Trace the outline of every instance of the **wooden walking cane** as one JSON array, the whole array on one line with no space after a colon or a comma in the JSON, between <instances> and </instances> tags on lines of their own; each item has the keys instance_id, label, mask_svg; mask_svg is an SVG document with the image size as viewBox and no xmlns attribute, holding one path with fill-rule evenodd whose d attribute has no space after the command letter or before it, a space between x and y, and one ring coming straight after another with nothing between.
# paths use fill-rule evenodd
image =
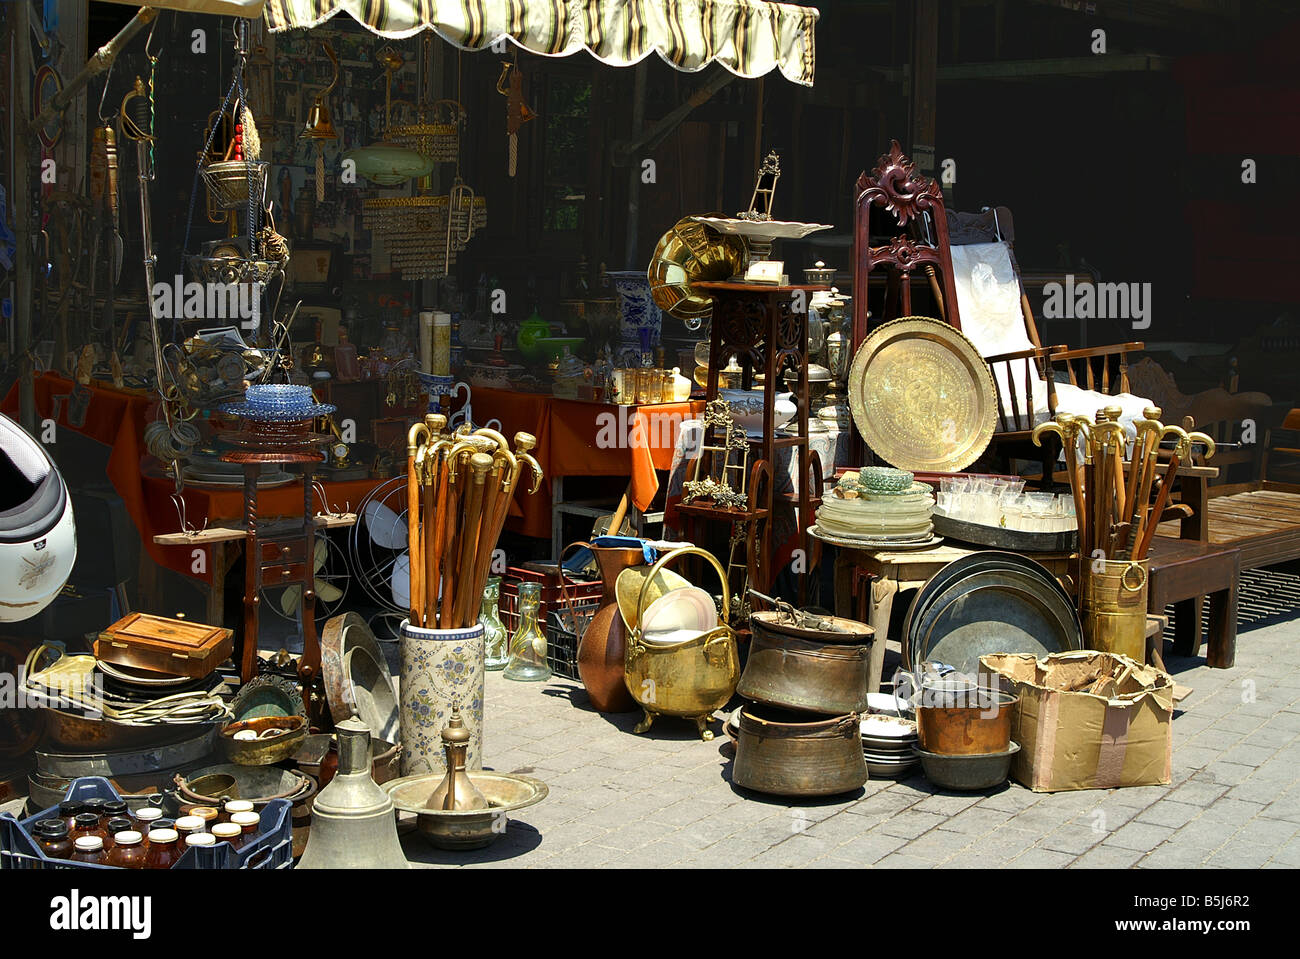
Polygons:
<instances>
[{"instance_id":1,"label":"wooden walking cane","mask_svg":"<svg viewBox=\"0 0 1300 959\"><path fill-rule=\"evenodd\" d=\"M427 439L429 430L425 423L414 423L408 432L407 495L409 606L410 622L417 627L422 625L424 586L421 574L422 568L421 556L423 543L420 516L420 475L425 447L420 442L421 433Z\"/></svg>"},{"instance_id":2,"label":"wooden walking cane","mask_svg":"<svg viewBox=\"0 0 1300 959\"><path fill-rule=\"evenodd\" d=\"M1133 452L1130 461L1128 484L1128 518L1116 547L1121 555L1128 551L1131 559L1130 540L1136 545L1149 495L1149 486L1145 480L1152 448L1158 441L1159 434L1163 427L1159 420L1162 411L1156 407L1146 407L1144 411L1144 417L1134 421L1135 432Z\"/></svg>"},{"instance_id":3,"label":"wooden walking cane","mask_svg":"<svg viewBox=\"0 0 1300 959\"><path fill-rule=\"evenodd\" d=\"M1134 551L1133 560L1145 559L1169 497L1182 460L1190 458L1193 443L1206 445L1206 459L1211 458L1216 451L1215 441L1203 432L1186 432L1177 427L1165 427L1164 433L1176 431L1181 435L1169 463L1148 524L1138 545Z\"/></svg>"},{"instance_id":4,"label":"wooden walking cane","mask_svg":"<svg viewBox=\"0 0 1300 959\"><path fill-rule=\"evenodd\" d=\"M469 457L470 483L467 492L467 504L465 509L457 563L457 580L460 585L453 610L453 628L461 628L469 625L468 619L476 597L473 579L473 567L476 557L486 476L493 463L493 458L485 452L475 452Z\"/></svg>"}]
</instances>

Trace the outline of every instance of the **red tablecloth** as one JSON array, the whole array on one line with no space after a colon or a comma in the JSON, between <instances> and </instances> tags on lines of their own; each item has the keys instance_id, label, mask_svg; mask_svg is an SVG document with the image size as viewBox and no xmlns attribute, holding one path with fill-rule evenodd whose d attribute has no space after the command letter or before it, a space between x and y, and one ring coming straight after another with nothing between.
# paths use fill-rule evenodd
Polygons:
<instances>
[{"instance_id":1,"label":"red tablecloth","mask_svg":"<svg viewBox=\"0 0 1300 959\"><path fill-rule=\"evenodd\" d=\"M534 453L547 478L534 496L520 494L515 501L520 513L513 510L509 528L525 535L546 538L551 536L551 478L568 476L630 476L633 504L640 510L648 509L660 486L655 470L669 470L682 421L700 415L704 405L702 401L639 407L626 407L560 399L545 395L521 393L477 387L469 397L472 421L479 427L498 420L498 429L508 437L519 431L531 433L539 440Z\"/></svg>"},{"instance_id":2,"label":"red tablecloth","mask_svg":"<svg viewBox=\"0 0 1300 959\"><path fill-rule=\"evenodd\" d=\"M192 570L192 546L165 547L153 543L153 536L180 530L179 518L170 496L175 487L171 479L143 475L142 462L152 462L144 451L143 432L156 398L152 393L130 393L95 383L82 427L67 424L68 401L64 399L57 422L60 429L69 429L112 448L106 474L116 493L121 497L152 560L169 569L210 584L212 577L210 565L199 575ZM198 527L243 518L242 489L215 490L186 487L183 494L189 524ZM259 516L300 515L303 494L300 482L259 492ZM368 491L385 480L323 482L331 509L355 508ZM35 381L37 419L53 417L54 396L72 393L73 382L52 374L40 375ZM16 417L18 402L16 385L0 406L5 413Z\"/></svg>"}]
</instances>

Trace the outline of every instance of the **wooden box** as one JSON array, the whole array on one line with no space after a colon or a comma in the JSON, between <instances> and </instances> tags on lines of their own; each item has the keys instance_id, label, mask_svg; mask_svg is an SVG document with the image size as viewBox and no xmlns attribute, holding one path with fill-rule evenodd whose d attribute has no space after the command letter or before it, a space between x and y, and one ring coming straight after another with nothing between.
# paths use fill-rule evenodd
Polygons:
<instances>
[{"instance_id":1,"label":"wooden box","mask_svg":"<svg viewBox=\"0 0 1300 959\"><path fill-rule=\"evenodd\" d=\"M233 630L219 627L133 612L101 632L93 648L97 659L114 664L200 679L210 674L231 655L233 647Z\"/></svg>"}]
</instances>

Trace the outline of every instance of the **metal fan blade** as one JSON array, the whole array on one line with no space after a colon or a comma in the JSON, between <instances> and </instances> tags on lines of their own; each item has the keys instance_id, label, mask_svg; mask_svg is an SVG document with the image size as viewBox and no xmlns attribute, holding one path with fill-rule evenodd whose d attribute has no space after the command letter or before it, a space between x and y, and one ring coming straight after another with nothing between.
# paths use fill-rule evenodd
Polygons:
<instances>
[{"instance_id":1,"label":"metal fan blade","mask_svg":"<svg viewBox=\"0 0 1300 959\"><path fill-rule=\"evenodd\" d=\"M314 579L314 585L317 597L323 603L331 603L336 601L343 596L343 590L333 584L333 583L319 579Z\"/></svg>"}]
</instances>

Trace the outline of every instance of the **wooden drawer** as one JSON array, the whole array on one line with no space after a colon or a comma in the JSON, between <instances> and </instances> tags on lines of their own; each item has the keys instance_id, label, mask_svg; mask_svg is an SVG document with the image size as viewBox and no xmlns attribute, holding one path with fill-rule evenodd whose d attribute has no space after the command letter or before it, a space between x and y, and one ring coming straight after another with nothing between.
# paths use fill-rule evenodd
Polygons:
<instances>
[{"instance_id":1,"label":"wooden drawer","mask_svg":"<svg viewBox=\"0 0 1300 959\"><path fill-rule=\"evenodd\" d=\"M133 612L101 632L94 645L94 653L97 659L114 664L197 678L206 677L231 655L233 644L233 631L216 626Z\"/></svg>"}]
</instances>

